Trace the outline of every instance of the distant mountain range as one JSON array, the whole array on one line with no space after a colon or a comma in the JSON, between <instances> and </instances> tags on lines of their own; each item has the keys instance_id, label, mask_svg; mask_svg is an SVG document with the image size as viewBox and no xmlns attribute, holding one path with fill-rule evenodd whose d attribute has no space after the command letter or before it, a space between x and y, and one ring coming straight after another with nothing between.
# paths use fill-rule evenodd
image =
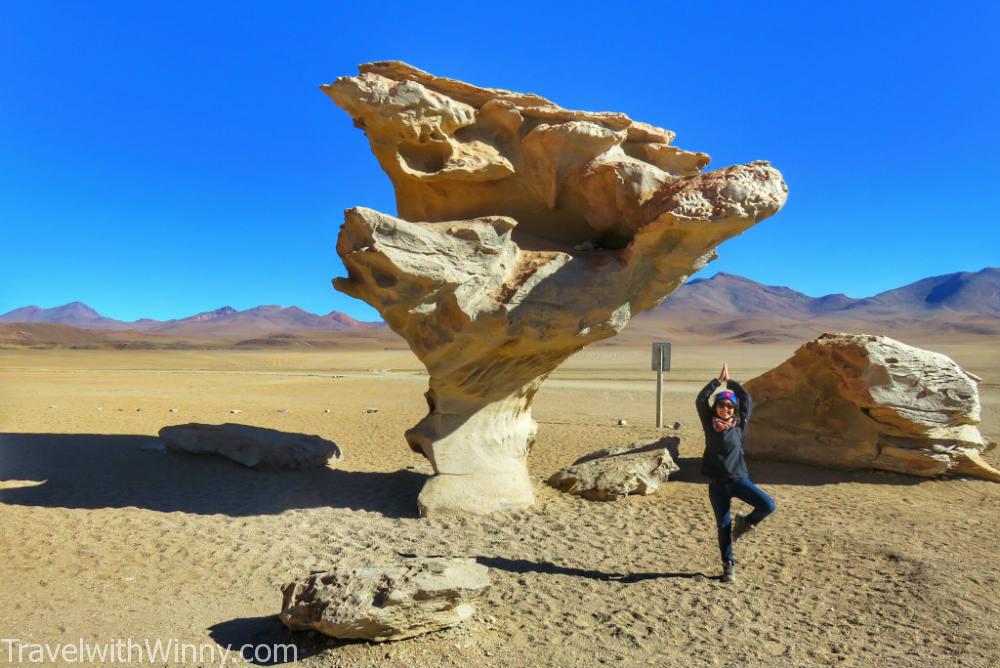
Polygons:
<instances>
[{"instance_id":1,"label":"distant mountain range","mask_svg":"<svg viewBox=\"0 0 1000 668\"><path fill-rule=\"evenodd\" d=\"M730 314L770 314L802 319L837 313L857 314L861 313L898 315L902 313L914 315L930 315L945 312L955 313L1000 315L1000 268L987 268L977 272L962 272L927 278L871 297L856 299L839 293L814 298L785 287L767 286L736 275L719 273L708 279L694 279L675 291L655 310L662 313L701 311Z\"/></svg>"},{"instance_id":2,"label":"distant mountain range","mask_svg":"<svg viewBox=\"0 0 1000 668\"><path fill-rule=\"evenodd\" d=\"M177 337L226 339L298 331L335 331L358 330L385 326L379 322L372 323L359 321L341 312L333 311L325 315L317 315L298 308L267 305L240 311L228 306L179 319L162 321L145 318L131 322L121 321L105 317L82 302L73 302L68 304L48 309L31 306L16 309L0 316L0 323L42 323L66 325L83 329L121 331L130 330Z\"/></svg>"},{"instance_id":3,"label":"distant mountain range","mask_svg":"<svg viewBox=\"0 0 1000 668\"><path fill-rule=\"evenodd\" d=\"M758 343L809 339L824 331L850 331L892 335L947 336L1000 336L1000 268L987 268L977 272L961 272L928 278L860 300L839 293L815 298L785 287L764 285L736 275L720 273L706 279L695 279L680 287L655 309L637 316L621 335L608 343L626 343L670 336L674 340L724 341ZM0 315L0 345L31 345L31 341L41 341L48 345L140 347L193 347L202 339L218 340L216 344L249 347L305 345L338 345L347 338L373 344L400 343L383 323L362 322L336 311L320 316L295 307L261 306L241 311L228 306L179 319L163 321L148 319L127 322L106 318L80 301L49 309L28 306Z\"/></svg>"},{"instance_id":4,"label":"distant mountain range","mask_svg":"<svg viewBox=\"0 0 1000 668\"><path fill-rule=\"evenodd\" d=\"M977 272L962 272L927 278L866 298L852 298L842 294L833 294L815 298L785 287L767 286L739 276L721 273L706 279L695 279L682 286L657 307L636 317L623 334L628 338L666 332L681 336L708 336L715 339L758 342L808 338L832 329L887 334L897 333L1000 335L1000 268L987 268Z\"/></svg>"}]
</instances>

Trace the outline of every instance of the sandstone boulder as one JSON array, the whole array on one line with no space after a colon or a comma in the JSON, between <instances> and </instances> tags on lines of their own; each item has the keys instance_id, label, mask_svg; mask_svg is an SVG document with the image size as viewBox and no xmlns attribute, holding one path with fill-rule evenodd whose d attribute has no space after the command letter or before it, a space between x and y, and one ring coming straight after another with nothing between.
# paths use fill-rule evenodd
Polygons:
<instances>
[{"instance_id":1,"label":"sandstone boulder","mask_svg":"<svg viewBox=\"0 0 1000 668\"><path fill-rule=\"evenodd\" d=\"M714 258L716 246L781 209L788 192L780 173L762 160L703 174L709 156L672 147L674 132L632 120L622 113L566 110L539 96L477 86L429 74L401 62L362 64L360 76L340 78L322 90L364 130L376 157L394 185L399 218L361 207L347 210L336 248L349 274L334 281L335 288L375 307L391 329L402 336L429 371L428 415L405 434L409 445L429 459L435 472L419 496L420 513L487 512L531 504L535 496L525 462L537 429L531 414L532 400L548 374L586 345L617 335L635 314L652 308Z\"/></svg>"},{"instance_id":2,"label":"sandstone boulder","mask_svg":"<svg viewBox=\"0 0 1000 668\"><path fill-rule=\"evenodd\" d=\"M755 401L752 421L745 445L748 455L846 468L875 468L922 476L956 473L1000 480L1000 473L980 458L979 453L996 445L986 441L979 432L980 408L977 379L944 355L910 346L883 336L838 333L826 334L800 348L789 360L744 385Z\"/></svg>"},{"instance_id":3,"label":"sandstone boulder","mask_svg":"<svg viewBox=\"0 0 1000 668\"><path fill-rule=\"evenodd\" d=\"M414 558L374 565L345 566L329 572L312 574L304 579L287 583L282 587L283 601L279 617L291 630L314 630L339 639L360 639L380 642L403 639L456 625L472 616L476 599L490 584L487 567L467 558Z\"/></svg>"},{"instance_id":4,"label":"sandstone boulder","mask_svg":"<svg viewBox=\"0 0 1000 668\"><path fill-rule=\"evenodd\" d=\"M260 470L300 470L325 467L332 460L336 463L342 456L339 447L334 443L321 437L231 423L217 425L191 423L162 428L158 435L169 451L199 454L216 454L226 457L246 466Z\"/></svg>"},{"instance_id":5,"label":"sandstone boulder","mask_svg":"<svg viewBox=\"0 0 1000 668\"><path fill-rule=\"evenodd\" d=\"M548 483L561 491L579 495L587 499L604 501L621 499L630 494L648 495L653 493L679 468L674 459L680 442L679 437L667 437L655 443L599 450L578 459L572 465L557 472L549 478Z\"/></svg>"}]
</instances>

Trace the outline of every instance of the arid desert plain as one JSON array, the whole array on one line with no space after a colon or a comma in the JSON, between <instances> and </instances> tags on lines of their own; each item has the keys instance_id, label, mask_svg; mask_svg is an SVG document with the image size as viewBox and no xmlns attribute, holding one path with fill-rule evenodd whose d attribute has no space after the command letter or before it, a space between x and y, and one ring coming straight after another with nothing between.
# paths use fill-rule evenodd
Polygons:
<instances>
[{"instance_id":1,"label":"arid desert plain","mask_svg":"<svg viewBox=\"0 0 1000 668\"><path fill-rule=\"evenodd\" d=\"M393 348L245 351L0 350L0 625L6 635L36 644L130 638L233 645L295 641L301 666L1000 666L1000 483L970 479L921 479L884 472L834 470L752 460L751 475L778 502L778 512L737 548L739 580L722 585L712 514L697 463L703 441L692 404L695 394L726 360L735 378L747 380L787 359L797 344L676 346L665 386L665 422L681 429L653 427L655 382L646 345L593 346L576 355L545 383L534 404L539 433L529 460L538 502L530 509L484 516L420 519L415 498L431 467L401 437L426 412L424 368L401 344ZM393 553L473 557L488 567L493 583L470 621L453 629L389 644L345 643L310 634L285 632L277 617L282 583L345 561L369 560ZM159 428L189 422L236 422L332 438L345 453L337 467L298 473L261 473L217 457L166 453L155 438ZM680 473L651 496L601 503L557 492L543 480L588 451L680 434ZM906 341L947 354L981 378L984 437L1000 441L1000 350L992 336L966 340ZM1000 466L996 449L984 457Z\"/></svg>"}]
</instances>

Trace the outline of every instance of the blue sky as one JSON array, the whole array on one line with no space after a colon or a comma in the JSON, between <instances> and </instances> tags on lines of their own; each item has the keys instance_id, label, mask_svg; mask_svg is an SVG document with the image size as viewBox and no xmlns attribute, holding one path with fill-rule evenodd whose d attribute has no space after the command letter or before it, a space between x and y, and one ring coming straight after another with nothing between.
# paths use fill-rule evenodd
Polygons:
<instances>
[{"instance_id":1,"label":"blue sky","mask_svg":"<svg viewBox=\"0 0 1000 668\"><path fill-rule=\"evenodd\" d=\"M677 146L711 153L713 167L767 158L785 174L791 196L784 211L719 248L721 257L701 274L725 271L819 295L837 291L863 297L931 275L1000 265L1000 222L995 203L1000 179L1000 63L995 48L1000 16L995 3L660 2L647 3L378 3L10 2L0 5L0 211L3 244L0 274L0 313L29 303L49 307L78 299L117 319L178 317L224 305L293 304L321 313L335 309L373 320L374 310L333 290L328 280L344 272L334 248L343 209L358 204L394 213L391 186L349 118L317 88L371 60L401 59L437 74L481 84L541 94L568 108L617 111L677 131Z\"/></svg>"}]
</instances>

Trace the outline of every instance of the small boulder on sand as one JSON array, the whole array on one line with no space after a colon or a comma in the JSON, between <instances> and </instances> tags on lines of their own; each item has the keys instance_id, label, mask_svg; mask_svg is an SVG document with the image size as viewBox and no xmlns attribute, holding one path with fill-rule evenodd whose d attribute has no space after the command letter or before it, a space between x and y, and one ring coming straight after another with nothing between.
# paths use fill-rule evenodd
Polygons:
<instances>
[{"instance_id":1,"label":"small boulder on sand","mask_svg":"<svg viewBox=\"0 0 1000 668\"><path fill-rule=\"evenodd\" d=\"M342 456L341 450L334 442L315 436L230 423L219 425L191 423L166 427L160 430L159 436L168 451L201 454L219 454L246 466L260 470L300 470L326 467L331 460L338 461Z\"/></svg>"},{"instance_id":2,"label":"small boulder on sand","mask_svg":"<svg viewBox=\"0 0 1000 668\"><path fill-rule=\"evenodd\" d=\"M385 563L360 565L345 565L328 572L314 573L303 579L287 583L282 587L283 601L279 619L292 630L314 630L335 638L366 640L380 642L403 639L457 625L472 616L475 610L473 603L490 584L487 567L469 558L403 558Z\"/></svg>"},{"instance_id":3,"label":"small boulder on sand","mask_svg":"<svg viewBox=\"0 0 1000 668\"><path fill-rule=\"evenodd\" d=\"M674 460L680 441L679 437L670 436L650 444L638 444L624 447L599 450L576 460L572 465L557 472L549 478L548 483L561 491L579 495L592 500L619 500L630 494L651 495L673 473L680 469Z\"/></svg>"}]
</instances>

